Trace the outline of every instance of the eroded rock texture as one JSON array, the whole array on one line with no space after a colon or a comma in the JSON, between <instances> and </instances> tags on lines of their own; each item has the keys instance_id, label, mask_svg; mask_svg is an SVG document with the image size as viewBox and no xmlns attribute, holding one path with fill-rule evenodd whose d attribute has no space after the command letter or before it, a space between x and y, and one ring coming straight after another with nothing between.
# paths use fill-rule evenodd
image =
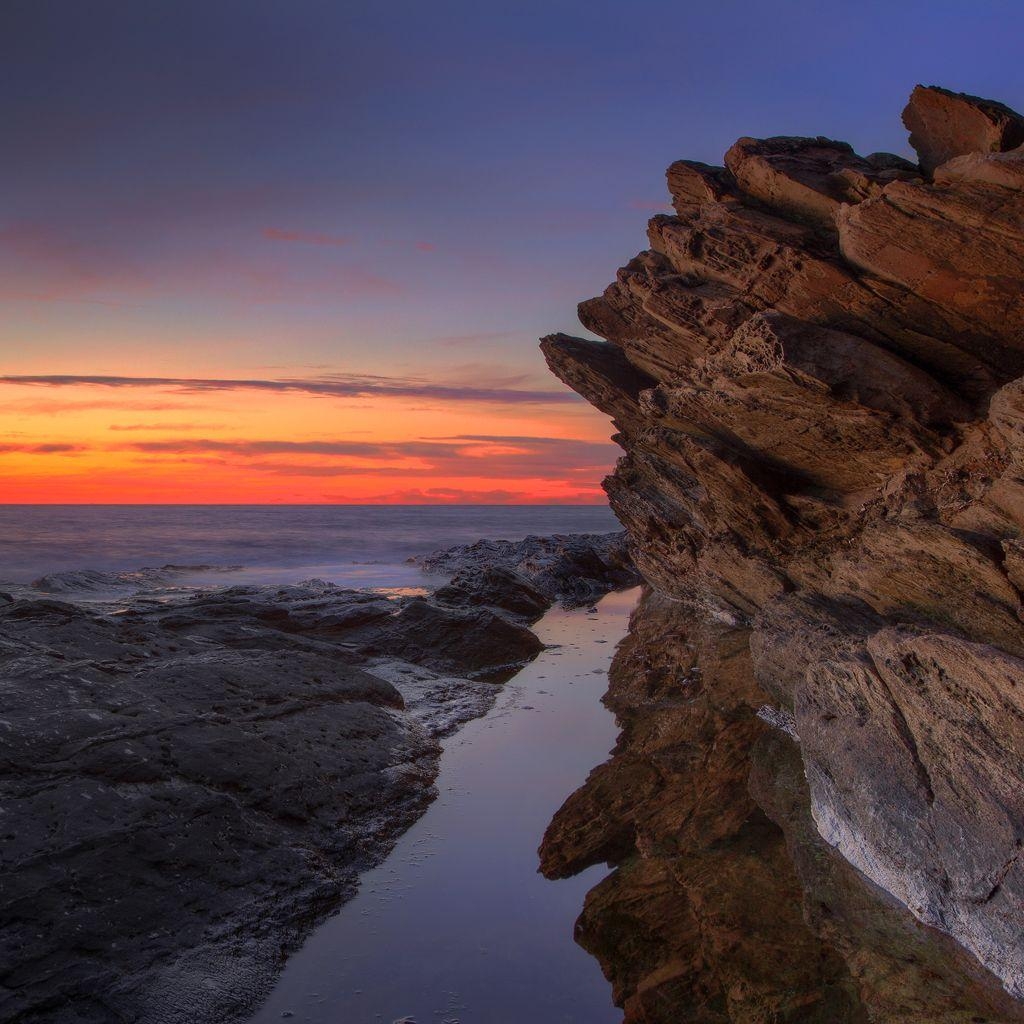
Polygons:
<instances>
[{"instance_id":1,"label":"eroded rock texture","mask_svg":"<svg viewBox=\"0 0 1024 1024\"><path fill-rule=\"evenodd\" d=\"M435 597L454 604L497 607L508 613L523 616L532 621L555 602L571 607L589 604L610 591L636 585L640 582L631 561L625 533L529 536L520 541L486 539L434 552L414 560L426 574L444 574L452 577L449 584L436 592Z\"/></svg>"},{"instance_id":2,"label":"eroded rock texture","mask_svg":"<svg viewBox=\"0 0 1024 1024\"><path fill-rule=\"evenodd\" d=\"M749 764L723 775L714 760L730 748L719 737L707 747L710 760L691 757L690 741L654 758L647 748L628 776L612 775L586 821L595 836L549 839L544 864L553 874L602 859L623 865L590 902L583 920L585 938L622 895L624 873L643 873L643 886L681 923L698 915L702 964L708 964L706 919L693 909L694 883L658 866L666 846L692 849L689 828L704 845L721 828L735 842L734 818L790 840L802 885L821 874L817 845L842 855L825 873L848 905L866 878L895 917L912 915L932 945L914 961L981 965L1016 999L1024 998L1024 543L1024 118L991 101L919 86L903 114L921 165L884 153L862 157L830 138L740 139L719 168L679 160L667 173L677 215L650 221L650 248L629 262L602 296L580 304L580 320L606 343L554 335L541 344L555 374L613 418L625 455L605 485L644 574L663 595L733 624L717 642L720 656L736 647L739 668L705 681L708 701L741 716L726 735L774 724L798 743L753 782ZM878 948L838 943L844 965L821 961L807 1018L772 1001L735 1003L737 988L721 977L722 1002L702 1020L1016 1020L1012 1001L971 1012L969 1002L899 1010L886 993L884 942ZM687 783L656 802L665 819L650 828L618 813L616 798L636 802L664 787L668 763ZM661 983L644 972L616 983L628 1006ZM763 890L753 868L743 874L747 903ZM675 932L663 940L696 957L694 941ZM807 795L807 820L794 825L799 790ZM672 703L651 716L671 733ZM643 998L630 1019L657 1020ZM573 800L592 798L606 767ZM806 912L812 932L827 930L813 907ZM715 792L704 819L694 799ZM766 706L759 721L748 717L758 699ZM636 746L626 715L625 750ZM717 866L714 887L730 868Z\"/></svg>"}]
</instances>

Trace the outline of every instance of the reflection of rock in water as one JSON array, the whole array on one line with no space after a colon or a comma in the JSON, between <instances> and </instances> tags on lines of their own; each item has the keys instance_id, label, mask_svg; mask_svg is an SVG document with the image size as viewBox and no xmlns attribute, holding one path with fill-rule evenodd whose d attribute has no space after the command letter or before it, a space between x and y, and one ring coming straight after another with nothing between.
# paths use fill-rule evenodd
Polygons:
<instances>
[{"instance_id":1,"label":"reflection of rock in water","mask_svg":"<svg viewBox=\"0 0 1024 1024\"><path fill-rule=\"evenodd\" d=\"M554 817L541 849L543 869L551 878L572 874L594 863L612 862L616 870L590 893L578 925L578 941L599 959L630 1022L831 1022L1022 1021L1024 1010L949 938L921 923L842 859L820 838L810 815L810 801L797 744L756 717L768 698L753 678L747 629L713 621L684 605L648 592L634 614L630 634L615 656L607 700L624 730L611 760L598 768Z\"/></svg>"}]
</instances>

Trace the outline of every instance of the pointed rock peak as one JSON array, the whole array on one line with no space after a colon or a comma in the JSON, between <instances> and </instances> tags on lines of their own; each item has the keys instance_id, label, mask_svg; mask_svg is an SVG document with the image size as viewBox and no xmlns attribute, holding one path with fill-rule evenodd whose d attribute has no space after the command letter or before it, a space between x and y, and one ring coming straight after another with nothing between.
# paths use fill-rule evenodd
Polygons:
<instances>
[{"instance_id":1,"label":"pointed rock peak","mask_svg":"<svg viewBox=\"0 0 1024 1024\"><path fill-rule=\"evenodd\" d=\"M669 167L666 173L668 188L677 212L684 212L683 208L706 203L726 201L736 197L736 187L729 174L724 167L711 166L698 161L678 160Z\"/></svg>"},{"instance_id":2,"label":"pointed rock peak","mask_svg":"<svg viewBox=\"0 0 1024 1024\"><path fill-rule=\"evenodd\" d=\"M834 216L842 204L860 202L881 190L888 181L911 174L892 159L879 166L857 155L849 144L823 137L774 137L765 139L740 138L725 155L726 166L744 195L789 218L832 229Z\"/></svg>"},{"instance_id":3,"label":"pointed rock peak","mask_svg":"<svg viewBox=\"0 0 1024 1024\"><path fill-rule=\"evenodd\" d=\"M952 158L971 153L1003 152L1024 144L1024 117L1002 103L936 87L917 85L902 116L904 124L910 133L910 143L918 154L922 170L929 176L939 166Z\"/></svg>"}]
</instances>

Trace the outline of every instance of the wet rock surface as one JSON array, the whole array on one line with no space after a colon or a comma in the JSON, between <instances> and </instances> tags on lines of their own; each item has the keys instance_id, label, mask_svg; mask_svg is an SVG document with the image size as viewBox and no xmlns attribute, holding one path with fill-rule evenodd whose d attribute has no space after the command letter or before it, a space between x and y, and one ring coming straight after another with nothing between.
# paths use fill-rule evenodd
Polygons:
<instances>
[{"instance_id":1,"label":"wet rock surface","mask_svg":"<svg viewBox=\"0 0 1024 1024\"><path fill-rule=\"evenodd\" d=\"M521 541L485 540L432 553L416 561L425 573L453 575L450 585L435 595L451 603L483 602L532 620L557 601L570 608L585 605L611 591L635 585L639 581L624 532L605 534L554 535L549 537L530 536Z\"/></svg>"},{"instance_id":2,"label":"wet rock surface","mask_svg":"<svg viewBox=\"0 0 1024 1024\"><path fill-rule=\"evenodd\" d=\"M490 708L500 683L543 646L523 622L537 618L532 589L501 589L508 579L481 559L474 570L490 583L488 607L469 594L398 598L344 589L316 579L288 587L240 586L153 599L142 593L118 600L119 589L165 584L164 574L66 574L36 583L63 596L18 596L0 602L2 873L0 889L0 1017L10 1022L132 1022L216 1024L244 1017L266 991L286 956L315 924L353 893L359 872L379 862L432 798L442 736Z\"/></svg>"},{"instance_id":3,"label":"wet rock surface","mask_svg":"<svg viewBox=\"0 0 1024 1024\"><path fill-rule=\"evenodd\" d=\"M544 868L554 875L605 859L621 865L583 914L583 939L601 955L632 1020L1017 1020L1024 991L1024 733L1024 645L1021 538L1024 527L1024 153L1021 116L995 102L919 86L904 115L920 165L881 153L863 157L829 138L739 140L719 169L680 160L668 172L677 216L652 218L649 250L629 261L603 295L580 304L580 320L606 343L554 335L541 344L553 372L613 419L625 454L605 485L643 575L696 617L681 632L721 628L706 653L700 702L687 704L686 654L646 636L648 667L622 675L611 692L643 685L645 738L627 700L621 749L563 809L545 843ZM670 851L737 842L742 832L773 867L734 871L741 907L774 906L772 877L806 887L804 939L830 944L824 954L800 958L799 1003L771 994L736 921L712 941L707 894ZM680 715L690 724L703 700L730 721L700 719L712 743L671 736ZM636 949L615 920L661 921ZM699 993L704 1015L684 1016L710 963L721 983ZM814 910L813 889L829 888L828 914ZM677 678L678 691L664 691L651 666ZM703 817L698 795L713 794L714 813ZM924 976L944 978L930 999ZM776 753L756 739L770 730ZM718 908L732 898L715 888Z\"/></svg>"}]
</instances>

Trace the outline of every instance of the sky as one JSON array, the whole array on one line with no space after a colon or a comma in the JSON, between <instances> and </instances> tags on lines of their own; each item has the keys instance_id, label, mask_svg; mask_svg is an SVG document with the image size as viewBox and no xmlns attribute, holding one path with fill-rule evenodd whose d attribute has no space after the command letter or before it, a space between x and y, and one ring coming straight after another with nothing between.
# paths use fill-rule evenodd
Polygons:
<instances>
[{"instance_id":1,"label":"sky","mask_svg":"<svg viewBox=\"0 0 1024 1024\"><path fill-rule=\"evenodd\" d=\"M582 335L575 304L599 292L645 243L646 219L668 208L663 169L682 156L714 163L740 135L830 135L865 151L909 152L899 114L914 83L937 84L1024 106L1024 3L1015 2L687 2L373 0L3 0L0 20L0 502L601 503L600 480L617 458L609 423L547 374L536 339L558 330Z\"/></svg>"}]
</instances>

